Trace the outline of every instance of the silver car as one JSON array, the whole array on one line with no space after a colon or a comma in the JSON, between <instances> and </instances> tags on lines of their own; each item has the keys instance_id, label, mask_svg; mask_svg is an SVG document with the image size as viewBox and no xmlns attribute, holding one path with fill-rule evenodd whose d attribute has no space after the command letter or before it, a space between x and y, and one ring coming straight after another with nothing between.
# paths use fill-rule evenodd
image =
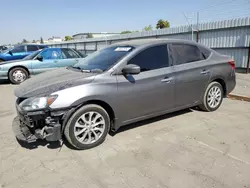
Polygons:
<instances>
[{"instance_id":1,"label":"silver car","mask_svg":"<svg viewBox=\"0 0 250 188\"><path fill-rule=\"evenodd\" d=\"M15 91L17 99L16 106L18 115L13 122L13 129L18 139L28 142L34 142L38 139L44 139L48 141L56 141L61 139L63 135L72 146L78 149L89 149L102 143L110 130L115 131L125 125L178 110L196 106L205 111L213 111L219 108L224 97L235 88L235 64L232 59L194 42L181 40L151 40L134 40L113 44L90 55L72 67L64 68L44 73L34 77L21 84Z\"/></svg>"}]
</instances>

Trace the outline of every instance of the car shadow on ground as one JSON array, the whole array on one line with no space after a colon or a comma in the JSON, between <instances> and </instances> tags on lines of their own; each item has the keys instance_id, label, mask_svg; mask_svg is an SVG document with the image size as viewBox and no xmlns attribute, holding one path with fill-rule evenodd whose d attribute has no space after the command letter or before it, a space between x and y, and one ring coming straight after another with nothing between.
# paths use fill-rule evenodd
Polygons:
<instances>
[{"instance_id":1,"label":"car shadow on ground","mask_svg":"<svg viewBox=\"0 0 250 188\"><path fill-rule=\"evenodd\" d=\"M186 109L179 111L156 117L141 121L131 124L124 126L119 129L115 132L110 131L109 134L112 137L119 133L127 131L149 124L166 119L167 119L181 115L192 112L194 110L190 109ZM43 140L39 140L33 143L28 143L21 141L17 140L21 147L32 150L32 149L36 149L40 146L45 147L45 146L49 149L56 149L60 148L64 145L70 149L77 150L78 150L70 145L64 137L63 138L61 143L61 141L55 142L48 142Z\"/></svg>"},{"instance_id":2,"label":"car shadow on ground","mask_svg":"<svg viewBox=\"0 0 250 188\"><path fill-rule=\"evenodd\" d=\"M21 141L17 139L16 139L18 143L19 143L21 147L32 150L32 149L36 149L40 146L45 147L45 146L49 149L57 149L61 147L62 147L62 143L60 141L52 142L48 142L44 140L37 140L37 141L32 143L28 143L23 141Z\"/></svg>"},{"instance_id":3,"label":"car shadow on ground","mask_svg":"<svg viewBox=\"0 0 250 188\"><path fill-rule=\"evenodd\" d=\"M11 84L9 80L0 80L0 85L6 85Z\"/></svg>"},{"instance_id":4,"label":"car shadow on ground","mask_svg":"<svg viewBox=\"0 0 250 188\"><path fill-rule=\"evenodd\" d=\"M115 132L110 131L110 136L115 136L115 135L120 133L123 132L127 131L131 129L137 128L143 126L147 124L156 123L154 122L160 121L166 119L167 119L181 115L192 112L194 110L190 109L185 109L180 111L179 111L163 115L152 118L145 120L134 123L124 126L120 128Z\"/></svg>"}]
</instances>

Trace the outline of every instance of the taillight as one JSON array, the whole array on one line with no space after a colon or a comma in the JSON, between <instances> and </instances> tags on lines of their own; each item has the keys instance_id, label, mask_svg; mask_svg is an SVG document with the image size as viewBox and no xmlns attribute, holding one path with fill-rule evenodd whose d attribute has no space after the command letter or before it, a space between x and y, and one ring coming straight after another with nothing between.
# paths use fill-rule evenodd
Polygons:
<instances>
[{"instance_id":1,"label":"taillight","mask_svg":"<svg viewBox=\"0 0 250 188\"><path fill-rule=\"evenodd\" d=\"M227 63L231 66L232 70L235 70L235 61L230 61Z\"/></svg>"}]
</instances>

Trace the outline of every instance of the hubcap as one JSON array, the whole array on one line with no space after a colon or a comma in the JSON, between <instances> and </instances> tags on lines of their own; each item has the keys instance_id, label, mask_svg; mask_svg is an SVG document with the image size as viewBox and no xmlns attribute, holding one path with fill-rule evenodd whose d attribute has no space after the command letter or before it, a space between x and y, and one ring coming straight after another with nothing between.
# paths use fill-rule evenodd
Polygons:
<instances>
[{"instance_id":1,"label":"hubcap","mask_svg":"<svg viewBox=\"0 0 250 188\"><path fill-rule=\"evenodd\" d=\"M103 116L97 112L86 112L88 113L84 113L76 122L74 128L74 134L77 140L82 143L85 144L90 144L95 142L99 140L102 135L103 135L105 127L105 122Z\"/></svg>"},{"instance_id":2,"label":"hubcap","mask_svg":"<svg viewBox=\"0 0 250 188\"><path fill-rule=\"evenodd\" d=\"M13 74L12 76L13 76L14 81L19 82L23 82L26 78L26 76L24 72L20 70L16 70Z\"/></svg>"},{"instance_id":3,"label":"hubcap","mask_svg":"<svg viewBox=\"0 0 250 188\"><path fill-rule=\"evenodd\" d=\"M214 87L210 88L207 98L207 102L209 106L209 107L214 108L216 108L220 103L222 98L222 94L221 89L217 86L212 86Z\"/></svg>"}]
</instances>

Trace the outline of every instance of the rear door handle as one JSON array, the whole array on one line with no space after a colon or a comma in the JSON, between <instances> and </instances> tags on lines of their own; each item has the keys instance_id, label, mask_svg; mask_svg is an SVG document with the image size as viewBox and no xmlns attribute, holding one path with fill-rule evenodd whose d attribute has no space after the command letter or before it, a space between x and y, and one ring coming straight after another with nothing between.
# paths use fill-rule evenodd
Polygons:
<instances>
[{"instance_id":1,"label":"rear door handle","mask_svg":"<svg viewBox=\"0 0 250 188\"><path fill-rule=\"evenodd\" d=\"M174 78L170 78L168 77L163 79L162 78L161 82L170 83L173 79Z\"/></svg>"},{"instance_id":2,"label":"rear door handle","mask_svg":"<svg viewBox=\"0 0 250 188\"><path fill-rule=\"evenodd\" d=\"M204 70L200 73L203 74L209 74L210 72L210 70Z\"/></svg>"}]
</instances>

